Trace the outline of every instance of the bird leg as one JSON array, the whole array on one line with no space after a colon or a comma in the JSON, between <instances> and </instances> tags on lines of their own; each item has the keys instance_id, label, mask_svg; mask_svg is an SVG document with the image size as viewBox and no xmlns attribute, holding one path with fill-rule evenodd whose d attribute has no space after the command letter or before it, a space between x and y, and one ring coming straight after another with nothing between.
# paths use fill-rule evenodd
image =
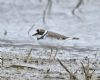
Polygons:
<instances>
[{"instance_id":1,"label":"bird leg","mask_svg":"<svg viewBox=\"0 0 100 80\"><path fill-rule=\"evenodd\" d=\"M56 52L54 56L54 61L57 54L58 50L56 47Z\"/></svg>"},{"instance_id":2,"label":"bird leg","mask_svg":"<svg viewBox=\"0 0 100 80\"><path fill-rule=\"evenodd\" d=\"M29 59L32 51L32 47L29 52L27 57L25 58L24 62L28 62Z\"/></svg>"},{"instance_id":3,"label":"bird leg","mask_svg":"<svg viewBox=\"0 0 100 80\"><path fill-rule=\"evenodd\" d=\"M53 53L53 49L51 47L51 52L49 56L49 61L50 61L52 53Z\"/></svg>"}]
</instances>

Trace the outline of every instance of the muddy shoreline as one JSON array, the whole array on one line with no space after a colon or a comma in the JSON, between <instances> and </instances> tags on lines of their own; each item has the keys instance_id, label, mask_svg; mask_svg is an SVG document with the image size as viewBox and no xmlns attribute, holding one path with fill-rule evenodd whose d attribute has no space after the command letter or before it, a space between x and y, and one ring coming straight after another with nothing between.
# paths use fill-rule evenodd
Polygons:
<instances>
[{"instance_id":1,"label":"muddy shoreline","mask_svg":"<svg viewBox=\"0 0 100 80\"><path fill-rule=\"evenodd\" d=\"M66 58L62 58L58 56L61 55L67 55L69 54L65 51L60 50L57 55L56 59L55 60L51 58L50 61L48 56L50 53L50 52L48 49L47 52L43 51L45 50L40 48L34 49L33 47L33 50L30 56L27 61L26 63L25 61L26 57L27 57L30 50L30 48L29 47L25 48L27 47L19 47L15 48L7 47L3 47L2 49L1 47L0 54L3 59L3 65L0 64L1 65L0 70L0 80L66 80L66 79L70 80L69 77L69 73L65 71L61 65L59 63L57 59L60 59L63 64L72 72L74 73L75 72L76 75L76 76L80 77L77 75L81 74L82 71L81 68L82 67L81 62L86 65L87 63L87 58L88 56L86 57L84 57L78 58L79 53L78 55L78 52L77 55L74 54L75 57L76 55L76 58L72 57L74 56L71 57L72 53L70 54L70 58L64 57ZM91 70L95 70L95 73L93 74L95 78L95 80L97 79L97 78L100 74L100 58L99 60L100 55L98 52L95 59L93 56L89 58L91 66L90 64L90 66ZM85 77L81 76L83 80L83 79ZM90 55L90 54L86 53L88 54L86 55ZM94 54L91 54L91 56L92 55ZM76 73L75 71L77 71ZM65 53L67 54L64 54Z\"/></svg>"}]
</instances>

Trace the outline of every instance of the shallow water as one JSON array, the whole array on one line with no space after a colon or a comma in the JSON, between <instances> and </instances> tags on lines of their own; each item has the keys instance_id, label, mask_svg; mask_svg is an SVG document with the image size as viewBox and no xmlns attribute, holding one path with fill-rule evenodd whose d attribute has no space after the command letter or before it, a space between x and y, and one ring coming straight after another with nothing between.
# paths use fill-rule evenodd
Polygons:
<instances>
[{"instance_id":1,"label":"shallow water","mask_svg":"<svg viewBox=\"0 0 100 80\"><path fill-rule=\"evenodd\" d=\"M43 11L46 5L46 1L44 0L41 1L41 2L38 0L37 1L31 0L30 1L26 0L15 0L17 1L11 0L8 1L0 0L0 27L1 25L0 32L0 41L5 43L8 41L2 41L2 39L7 40L14 40L14 42L18 41L18 40L22 42L24 41L27 43L36 41L31 37L30 39L31 33L29 37L28 32L28 31L34 23L35 27L44 26L45 26L46 29L60 33L65 35L72 36L77 36L81 39L78 41L66 41L66 44L64 45L71 45L86 46L99 47L100 43L100 36L99 34L100 30L99 25L100 25L99 21L100 17L100 8L99 10L100 4L99 6L100 2L99 0L94 0L86 1L84 0L84 5L83 3L80 7L81 12L77 9L75 13L77 13L75 14L81 18L79 19L71 13L72 10L77 3L77 1L75 0L74 1L72 0L71 1L67 0L68 1L63 0L62 3L60 0L59 3L53 1L53 5L51 10L51 14L46 17L46 24L44 25L42 21Z\"/></svg>"}]
</instances>

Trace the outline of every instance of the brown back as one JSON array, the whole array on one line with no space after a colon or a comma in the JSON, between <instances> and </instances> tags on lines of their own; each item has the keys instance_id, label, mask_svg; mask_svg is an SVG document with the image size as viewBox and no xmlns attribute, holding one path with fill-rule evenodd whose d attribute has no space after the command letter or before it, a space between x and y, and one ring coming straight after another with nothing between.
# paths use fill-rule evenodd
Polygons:
<instances>
[{"instance_id":1,"label":"brown back","mask_svg":"<svg viewBox=\"0 0 100 80\"><path fill-rule=\"evenodd\" d=\"M59 40L59 39L64 40L68 38L70 38L65 36L54 32L48 31L48 35L47 36L51 38L55 38Z\"/></svg>"}]
</instances>

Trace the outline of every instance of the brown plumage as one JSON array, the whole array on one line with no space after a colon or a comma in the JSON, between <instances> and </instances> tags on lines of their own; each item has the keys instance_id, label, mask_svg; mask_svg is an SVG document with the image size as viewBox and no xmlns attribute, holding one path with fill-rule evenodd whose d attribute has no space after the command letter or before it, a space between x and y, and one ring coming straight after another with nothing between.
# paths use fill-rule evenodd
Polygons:
<instances>
[{"instance_id":1,"label":"brown plumage","mask_svg":"<svg viewBox=\"0 0 100 80\"><path fill-rule=\"evenodd\" d=\"M34 34L31 36L36 36L40 35L39 39L38 37L37 40L44 39L45 36L47 39L47 37L53 39L51 38L59 40L64 40L69 39L69 38L73 40L73 39L78 40L80 38L74 37L68 37L58 33L50 31L48 31L44 29L37 29L35 34ZM43 45L42 43L43 48L44 46L50 48L51 50L51 54L52 54L54 47L56 50L56 52L54 58L54 60L57 54L57 50L58 51L57 47L52 45L53 46L49 45ZM51 56L52 55L50 55L49 60ZM44 40L44 41L45 41L46 40ZM52 42L51 41L51 43L52 43Z\"/></svg>"},{"instance_id":2,"label":"brown plumage","mask_svg":"<svg viewBox=\"0 0 100 80\"><path fill-rule=\"evenodd\" d=\"M70 38L63 35L53 32L49 31L47 37L55 38L59 40L64 40L68 38Z\"/></svg>"},{"instance_id":3,"label":"brown plumage","mask_svg":"<svg viewBox=\"0 0 100 80\"><path fill-rule=\"evenodd\" d=\"M41 35L41 37L37 39L40 40L38 39L43 39L45 35L46 36L50 38L54 38L60 40L64 40L72 37L67 37L58 33L52 32L53 31L49 31L45 32L47 31L43 29L37 29L35 34L34 34L31 36ZM77 39L78 40L80 38L74 37L71 38L73 39Z\"/></svg>"}]
</instances>

